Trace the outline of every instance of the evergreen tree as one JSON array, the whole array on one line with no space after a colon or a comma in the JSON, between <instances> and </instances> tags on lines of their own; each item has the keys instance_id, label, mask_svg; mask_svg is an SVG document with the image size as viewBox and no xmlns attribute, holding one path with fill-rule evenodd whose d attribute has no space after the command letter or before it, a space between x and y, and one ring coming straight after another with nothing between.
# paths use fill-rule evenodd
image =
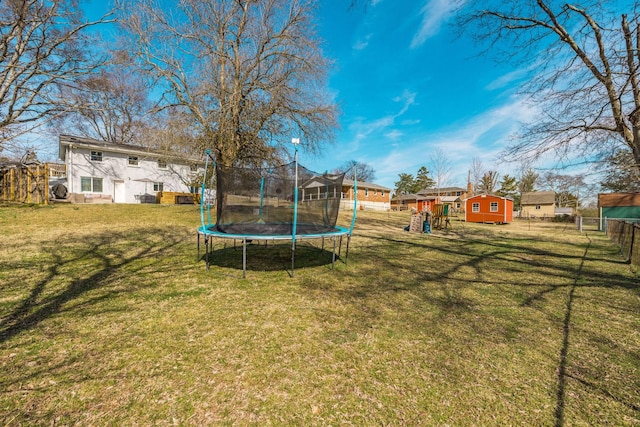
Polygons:
<instances>
[{"instance_id":1,"label":"evergreen tree","mask_svg":"<svg viewBox=\"0 0 640 427\"><path fill-rule=\"evenodd\" d=\"M614 154L610 155L605 161L606 167L604 177L600 184L603 190L614 192L640 192L640 172L634 163L633 158L626 150L617 150Z\"/></svg>"},{"instance_id":2,"label":"evergreen tree","mask_svg":"<svg viewBox=\"0 0 640 427\"><path fill-rule=\"evenodd\" d=\"M415 193L420 190L417 189L418 185L416 180L412 174L404 173L399 173L399 180L395 182L395 194L399 195L402 194L408 194Z\"/></svg>"},{"instance_id":3,"label":"evergreen tree","mask_svg":"<svg viewBox=\"0 0 640 427\"><path fill-rule=\"evenodd\" d=\"M424 189L431 188L435 185L435 181L429 176L429 172L425 166L423 166L418 169L417 174L415 179L416 187L418 187L418 191Z\"/></svg>"}]
</instances>

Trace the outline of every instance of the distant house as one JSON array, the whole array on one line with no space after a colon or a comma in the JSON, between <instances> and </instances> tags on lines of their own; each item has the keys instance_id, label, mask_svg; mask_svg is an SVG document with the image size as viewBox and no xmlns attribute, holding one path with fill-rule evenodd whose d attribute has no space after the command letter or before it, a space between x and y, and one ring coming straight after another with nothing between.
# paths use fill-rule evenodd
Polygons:
<instances>
[{"instance_id":1,"label":"distant house","mask_svg":"<svg viewBox=\"0 0 640 427\"><path fill-rule=\"evenodd\" d=\"M465 222L488 223L510 223L513 219L513 200L508 198L490 194L481 194L464 199L465 207Z\"/></svg>"},{"instance_id":2,"label":"distant house","mask_svg":"<svg viewBox=\"0 0 640 427\"><path fill-rule=\"evenodd\" d=\"M435 204L439 201L438 197L432 196L425 196L409 193L411 194L404 194L398 195L391 199L391 209L395 211L410 210L414 209L419 212L428 211L432 211Z\"/></svg>"},{"instance_id":3,"label":"distant house","mask_svg":"<svg viewBox=\"0 0 640 427\"><path fill-rule=\"evenodd\" d=\"M377 210L387 210L391 209L391 189L377 184L361 181L357 181L357 201L358 209ZM342 189L342 198L341 209L353 209L354 195L354 181L349 179L344 179Z\"/></svg>"},{"instance_id":4,"label":"distant house","mask_svg":"<svg viewBox=\"0 0 640 427\"><path fill-rule=\"evenodd\" d=\"M526 192L522 194L520 206L521 206L520 215L522 217L532 217L536 218L555 217L555 191L538 191L536 192Z\"/></svg>"},{"instance_id":5,"label":"distant house","mask_svg":"<svg viewBox=\"0 0 640 427\"><path fill-rule=\"evenodd\" d=\"M463 210L464 208L463 200L472 196L473 191L470 182L466 189L459 187L452 187L432 188L420 190L417 194L423 196L436 196L440 198L440 203L450 205L454 212Z\"/></svg>"},{"instance_id":6,"label":"distant house","mask_svg":"<svg viewBox=\"0 0 640 427\"><path fill-rule=\"evenodd\" d=\"M179 158L167 158L165 154L142 147L123 144L118 144L67 135L59 135L59 156L66 166L66 179L58 181L67 187L67 199L73 202L84 203L123 203L156 202L158 193L174 193L181 194L190 193L190 183L204 170L198 160Z\"/></svg>"},{"instance_id":7,"label":"distant house","mask_svg":"<svg viewBox=\"0 0 640 427\"><path fill-rule=\"evenodd\" d=\"M600 229L605 229L605 224L604 223L606 219L617 219L640 220L640 193L604 193L602 194L598 194L598 206L600 213L601 222Z\"/></svg>"}]
</instances>

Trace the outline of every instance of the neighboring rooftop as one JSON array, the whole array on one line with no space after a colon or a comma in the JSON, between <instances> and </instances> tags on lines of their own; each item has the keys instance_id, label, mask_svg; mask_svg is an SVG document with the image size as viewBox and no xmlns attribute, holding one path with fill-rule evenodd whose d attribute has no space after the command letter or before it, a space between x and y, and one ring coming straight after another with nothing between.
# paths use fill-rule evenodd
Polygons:
<instances>
[{"instance_id":1,"label":"neighboring rooftop","mask_svg":"<svg viewBox=\"0 0 640 427\"><path fill-rule=\"evenodd\" d=\"M522 194L521 201L521 205L555 205L555 191L536 191L534 192L526 192Z\"/></svg>"}]
</instances>

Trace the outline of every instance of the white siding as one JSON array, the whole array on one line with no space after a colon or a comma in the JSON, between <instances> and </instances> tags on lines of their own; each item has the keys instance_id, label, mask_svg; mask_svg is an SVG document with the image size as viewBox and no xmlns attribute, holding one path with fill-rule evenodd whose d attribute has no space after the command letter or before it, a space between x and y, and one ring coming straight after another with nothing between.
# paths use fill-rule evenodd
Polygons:
<instances>
[{"instance_id":1,"label":"white siding","mask_svg":"<svg viewBox=\"0 0 640 427\"><path fill-rule=\"evenodd\" d=\"M68 175L66 180L69 193L81 193L81 177L95 177L103 179L103 190L101 194L108 195L115 199L115 189L114 181L124 182L124 197L125 203L136 203L140 194L155 194L153 182L163 182L163 190L174 192L189 192L189 188L185 182L189 183L192 173L189 165L167 163L167 168L158 168L158 157L145 157L145 154L130 154L138 157L138 166L133 166L128 163L129 154L107 151L103 149L92 149L77 147L72 148L67 145L66 159ZM102 151L103 155L102 161L91 161L90 151ZM151 180L146 183L142 180Z\"/></svg>"}]
</instances>

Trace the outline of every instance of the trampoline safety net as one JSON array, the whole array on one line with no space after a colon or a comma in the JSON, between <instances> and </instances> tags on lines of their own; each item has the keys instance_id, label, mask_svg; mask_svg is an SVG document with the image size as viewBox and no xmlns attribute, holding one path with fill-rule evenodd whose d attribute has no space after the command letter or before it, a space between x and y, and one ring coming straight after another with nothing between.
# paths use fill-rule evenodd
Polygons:
<instances>
[{"instance_id":1,"label":"trampoline safety net","mask_svg":"<svg viewBox=\"0 0 640 427\"><path fill-rule=\"evenodd\" d=\"M296 178L296 163L292 162L278 167L260 168L225 167L218 165L217 172L217 194L219 198L216 225L217 231L232 234L261 235L288 235L319 234L334 231L340 206L344 174L318 174L297 164L297 182ZM297 209L293 209L296 205L296 181L297 183Z\"/></svg>"}]
</instances>

